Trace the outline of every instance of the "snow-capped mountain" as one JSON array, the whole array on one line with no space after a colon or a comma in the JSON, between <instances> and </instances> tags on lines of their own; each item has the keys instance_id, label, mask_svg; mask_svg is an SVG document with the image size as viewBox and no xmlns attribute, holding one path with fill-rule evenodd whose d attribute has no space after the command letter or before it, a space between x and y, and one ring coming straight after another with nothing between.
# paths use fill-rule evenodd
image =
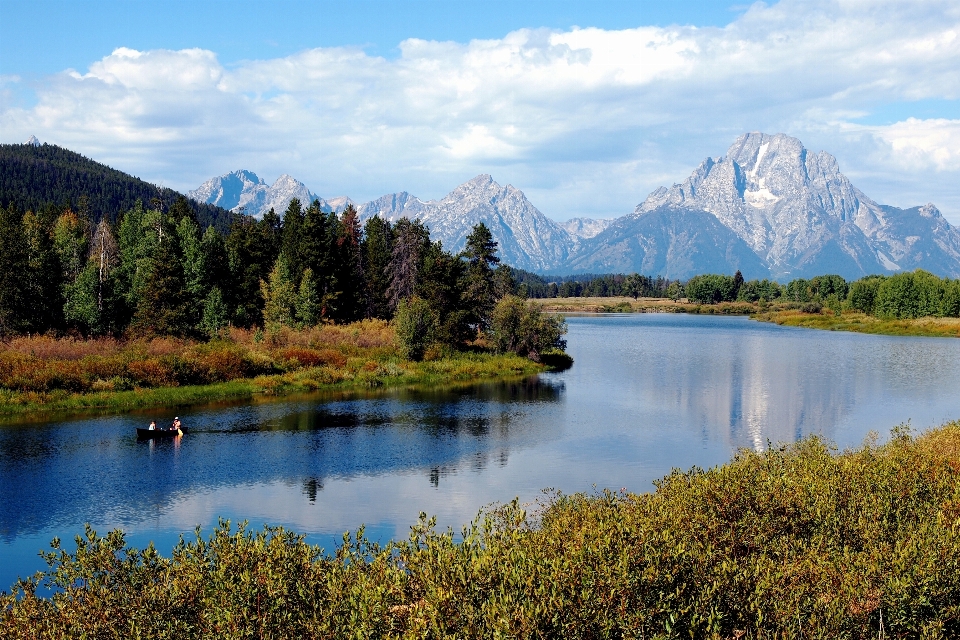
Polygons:
<instances>
[{"instance_id":1,"label":"snow-capped mountain","mask_svg":"<svg viewBox=\"0 0 960 640\"><path fill-rule=\"evenodd\" d=\"M853 186L839 169L836 159L827 152L811 153L795 138L782 134L747 133L739 137L722 158L706 158L684 183L656 190L631 214L634 220L656 211L707 211L739 237L762 259L774 277L785 279L837 272L849 277L919 268L953 276L960 275L960 234L944 220L934 205L905 210L879 205ZM581 255L580 263L590 261ZM595 239L602 245L602 234Z\"/></svg>"},{"instance_id":2,"label":"snow-capped mountain","mask_svg":"<svg viewBox=\"0 0 960 640\"><path fill-rule=\"evenodd\" d=\"M40 141L35 135L31 135L30 137L24 144L30 145L35 147L39 147L41 146L41 142Z\"/></svg>"},{"instance_id":3,"label":"snow-capped mountain","mask_svg":"<svg viewBox=\"0 0 960 640\"><path fill-rule=\"evenodd\" d=\"M448 251L459 252L474 225L482 221L490 228L504 262L515 267L548 273L633 272L683 279L701 273L732 273L739 269L748 278L774 277L781 280L833 273L852 279L868 274L922 268L942 276L960 277L960 232L944 219L934 204L904 209L877 204L860 191L840 172L836 159L827 152L810 153L798 139L782 134L747 133L739 137L722 158L706 158L684 183L656 189L631 213L615 220L572 219L560 224L546 217L516 187L499 185L486 173L460 185L440 200L422 200L404 191L358 205L346 197L319 199L301 183L284 174L270 187L250 171L238 171L209 180L188 195L195 199L260 216L270 208L281 214L294 196L306 204L318 199L322 210L341 212L352 203L363 221L377 215L393 222L402 217L421 219Z\"/></svg>"},{"instance_id":4,"label":"snow-capped mountain","mask_svg":"<svg viewBox=\"0 0 960 640\"><path fill-rule=\"evenodd\" d=\"M423 201L405 192L387 195L359 207L362 221L376 214L392 221L401 217L420 218L430 229L432 238L441 240L445 249L456 252L464 247L466 237L477 223L484 222L499 245L500 258L507 264L527 270L545 270L564 264L575 243L571 237L559 224L548 218L532 205L522 192L511 185L502 186L495 182L490 175L482 174L459 186L439 201Z\"/></svg>"},{"instance_id":5,"label":"snow-capped mountain","mask_svg":"<svg viewBox=\"0 0 960 640\"><path fill-rule=\"evenodd\" d=\"M607 228L614 221L610 219L596 219L575 217L559 224L574 239L579 240L591 238L597 235Z\"/></svg>"},{"instance_id":6,"label":"snow-capped mountain","mask_svg":"<svg viewBox=\"0 0 960 640\"><path fill-rule=\"evenodd\" d=\"M247 214L259 218L272 208L281 216L293 198L299 198L304 208L319 197L309 191L305 185L287 174L281 175L272 185L268 185L252 171L238 170L206 181L195 190L188 192L188 197L198 201L216 205L237 212L242 211ZM321 200L321 207L326 203ZM334 210L332 206L326 210Z\"/></svg>"}]
</instances>

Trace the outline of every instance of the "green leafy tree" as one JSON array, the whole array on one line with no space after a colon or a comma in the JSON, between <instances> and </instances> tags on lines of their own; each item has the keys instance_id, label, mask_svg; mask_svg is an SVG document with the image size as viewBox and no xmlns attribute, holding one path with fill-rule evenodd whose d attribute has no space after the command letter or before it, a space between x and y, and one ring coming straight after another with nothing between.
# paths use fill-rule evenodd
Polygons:
<instances>
[{"instance_id":1,"label":"green leafy tree","mask_svg":"<svg viewBox=\"0 0 960 640\"><path fill-rule=\"evenodd\" d=\"M261 289L264 302L263 318L265 326L296 326L297 291L285 258L285 254L281 253L276 262L267 282L261 281Z\"/></svg>"},{"instance_id":2,"label":"green leafy tree","mask_svg":"<svg viewBox=\"0 0 960 640\"><path fill-rule=\"evenodd\" d=\"M199 330L211 338L218 336L223 329L228 325L229 319L229 310L219 287L214 286L210 290L205 299L203 305L203 310Z\"/></svg>"},{"instance_id":3,"label":"green leafy tree","mask_svg":"<svg viewBox=\"0 0 960 640\"><path fill-rule=\"evenodd\" d=\"M696 275L688 281L684 288L687 296L691 301L702 304L715 304L720 302L736 300L737 289L736 278L718 274Z\"/></svg>"},{"instance_id":4,"label":"green leafy tree","mask_svg":"<svg viewBox=\"0 0 960 640\"><path fill-rule=\"evenodd\" d=\"M553 349L565 350L566 342L561 338L566 332L566 324L562 317L543 314L539 307L528 303L518 296L506 295L495 306L491 316L491 326L489 332L493 343L499 352L513 352L539 362L544 353Z\"/></svg>"},{"instance_id":5,"label":"green leafy tree","mask_svg":"<svg viewBox=\"0 0 960 640\"><path fill-rule=\"evenodd\" d=\"M54 224L53 235L54 246L59 256L64 276L64 282L69 283L74 281L84 269L87 263L88 243L88 220L79 218L76 213L68 209L59 216Z\"/></svg>"},{"instance_id":6,"label":"green leafy tree","mask_svg":"<svg viewBox=\"0 0 960 640\"><path fill-rule=\"evenodd\" d=\"M323 307L323 302L321 294L312 270L308 268L303 273L297 294L295 306L296 317L299 322L306 326L314 326L320 321Z\"/></svg>"},{"instance_id":7,"label":"green leafy tree","mask_svg":"<svg viewBox=\"0 0 960 640\"><path fill-rule=\"evenodd\" d=\"M435 313L428 302L418 297L414 296L409 298L401 300L397 307L393 321L400 349L403 356L408 359L417 361L422 360L426 349L434 340L434 331L437 324L437 318Z\"/></svg>"}]
</instances>

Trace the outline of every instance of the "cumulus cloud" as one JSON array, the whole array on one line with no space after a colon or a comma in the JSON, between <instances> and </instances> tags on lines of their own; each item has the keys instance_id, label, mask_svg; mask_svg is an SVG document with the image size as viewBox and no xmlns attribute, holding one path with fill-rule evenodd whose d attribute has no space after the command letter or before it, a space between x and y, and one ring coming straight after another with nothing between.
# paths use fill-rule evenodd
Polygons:
<instances>
[{"instance_id":1,"label":"cumulus cloud","mask_svg":"<svg viewBox=\"0 0 960 640\"><path fill-rule=\"evenodd\" d=\"M461 43L406 39L394 61L368 55L359 48L318 48L287 57L223 66L214 52L200 49L141 51L120 48L82 73L67 70L36 86L37 104L19 108L4 98L0 121L4 142L16 142L32 133L145 177L187 190L210 176L243 167L271 178L288 171L323 195L347 194L360 200L403 188L423 197L437 197L481 171L526 190L544 212L555 217L623 214L660 183L682 180L703 156L720 154L743 130L785 131L835 154L868 195L873 184L895 203L930 184L929 200L939 201L946 214L960 223L960 197L926 180L929 173L960 179L958 120L912 118L882 126L857 126L856 117L886 103L927 99L960 100L960 7L954 2L785 0L771 7L759 2L726 28L646 27L616 31L588 28L563 31L521 29L498 39ZM891 194L890 184L908 185Z\"/></svg>"}]
</instances>

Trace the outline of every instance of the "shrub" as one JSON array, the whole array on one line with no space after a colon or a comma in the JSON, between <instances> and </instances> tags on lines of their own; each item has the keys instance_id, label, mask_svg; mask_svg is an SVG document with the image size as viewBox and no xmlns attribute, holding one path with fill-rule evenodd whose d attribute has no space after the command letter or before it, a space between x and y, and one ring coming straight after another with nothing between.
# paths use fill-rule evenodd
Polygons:
<instances>
[{"instance_id":1,"label":"shrub","mask_svg":"<svg viewBox=\"0 0 960 640\"><path fill-rule=\"evenodd\" d=\"M408 359L417 361L421 360L427 347L432 341L437 320L437 316L426 301L416 296L400 301L393 322L399 347L404 357Z\"/></svg>"},{"instance_id":2,"label":"shrub","mask_svg":"<svg viewBox=\"0 0 960 640\"><path fill-rule=\"evenodd\" d=\"M529 304L521 298L511 295L506 295L495 305L491 318L490 336L495 347L499 352L513 352L539 362L540 354L550 349L565 350L566 343L562 336L566 331L566 324L562 316L552 316L543 313L539 306Z\"/></svg>"},{"instance_id":3,"label":"shrub","mask_svg":"<svg viewBox=\"0 0 960 640\"><path fill-rule=\"evenodd\" d=\"M406 539L381 546L366 539L362 528L330 554L304 543L302 537L276 527L255 533L223 523L207 538L179 544L168 560L151 547L141 551L126 547L121 531L99 536L88 527L71 554L54 541L47 574L17 583L10 595L0 594L0 625L6 638L105 637L199 638L206 637L343 637L348 630L350 637L695 638L888 638L959 637L960 621L960 421L919 437L897 428L889 444L838 453L816 437L763 452L741 451L731 463L709 470L675 471L658 482L654 493L555 494L528 512L517 501L489 508L460 532L436 530L435 520L422 513ZM38 598L37 587L46 580L54 593Z\"/></svg>"}]
</instances>

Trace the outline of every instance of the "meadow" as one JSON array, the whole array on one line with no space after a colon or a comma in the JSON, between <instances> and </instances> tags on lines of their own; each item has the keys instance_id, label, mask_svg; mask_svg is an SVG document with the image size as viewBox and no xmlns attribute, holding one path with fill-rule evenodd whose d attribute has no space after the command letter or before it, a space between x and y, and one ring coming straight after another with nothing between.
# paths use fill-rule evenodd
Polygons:
<instances>
[{"instance_id":1,"label":"meadow","mask_svg":"<svg viewBox=\"0 0 960 640\"><path fill-rule=\"evenodd\" d=\"M297 330L284 327L270 332L232 328L210 342L168 337L122 340L113 338L81 339L39 336L11 338L0 352L0 417L86 409L123 410L151 407L170 407L225 400L244 400L260 395L277 395L314 390L464 382L470 380L530 374L545 370L544 366L513 354L492 354L480 350L459 352L437 345L428 348L419 362L401 356L393 326L383 320L366 320L344 325L329 324Z\"/></svg>"}]
</instances>

